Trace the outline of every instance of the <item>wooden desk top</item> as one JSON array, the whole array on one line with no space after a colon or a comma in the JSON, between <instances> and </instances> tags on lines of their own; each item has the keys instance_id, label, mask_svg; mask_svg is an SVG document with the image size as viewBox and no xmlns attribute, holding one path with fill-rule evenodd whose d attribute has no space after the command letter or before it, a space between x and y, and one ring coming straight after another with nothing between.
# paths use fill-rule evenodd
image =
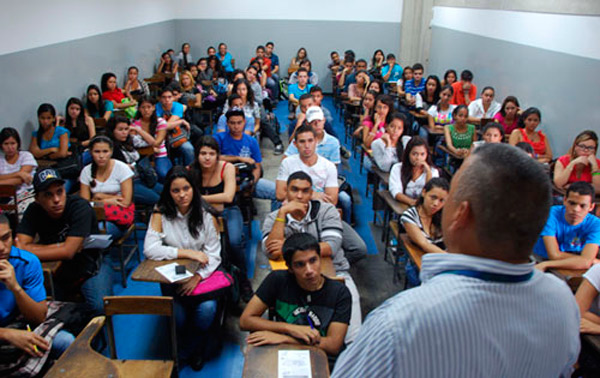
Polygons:
<instances>
[{"instance_id":1,"label":"wooden desk top","mask_svg":"<svg viewBox=\"0 0 600 378\"><path fill-rule=\"evenodd\" d=\"M321 273L329 278L336 279L336 273L331 257L322 257L321 260ZM287 266L284 260L268 260L272 270L286 270Z\"/></svg>"},{"instance_id":2,"label":"wooden desk top","mask_svg":"<svg viewBox=\"0 0 600 378\"><path fill-rule=\"evenodd\" d=\"M271 345L256 347L249 345L247 347L242 377L247 378L267 378L269 377L278 378L278 350L310 350L311 371L313 378L329 377L330 374L329 369L327 356L323 350L313 346L308 346L284 344L278 345Z\"/></svg>"},{"instance_id":3,"label":"wooden desk top","mask_svg":"<svg viewBox=\"0 0 600 378\"><path fill-rule=\"evenodd\" d=\"M377 193L394 212L399 215L401 214L408 209L409 206L394 199L391 194L388 190L379 190Z\"/></svg>"},{"instance_id":4,"label":"wooden desk top","mask_svg":"<svg viewBox=\"0 0 600 378\"><path fill-rule=\"evenodd\" d=\"M140 263L131 276L132 280L148 282L155 282L168 284L171 283L154 268L175 262L181 265L185 265L187 270L192 273L196 272L199 266L199 262L191 259L181 259L157 261L146 259ZM182 283L187 280L183 280L176 283Z\"/></svg>"},{"instance_id":5,"label":"wooden desk top","mask_svg":"<svg viewBox=\"0 0 600 378\"><path fill-rule=\"evenodd\" d=\"M43 262L42 265L43 270L47 270L49 272L53 274L55 274L62 264L62 261L60 260L56 261L51 261Z\"/></svg>"},{"instance_id":6,"label":"wooden desk top","mask_svg":"<svg viewBox=\"0 0 600 378\"><path fill-rule=\"evenodd\" d=\"M389 180L390 174L389 172L385 172L378 168L376 164L373 164L371 170L372 168L373 173L377 175L381 181L387 185L389 184Z\"/></svg>"},{"instance_id":7,"label":"wooden desk top","mask_svg":"<svg viewBox=\"0 0 600 378\"><path fill-rule=\"evenodd\" d=\"M404 245L408 253L410 258L415 264L419 269L421 268L422 258L425 252L420 249L414 244L410 241L407 234L400 234L400 238Z\"/></svg>"}]
</instances>

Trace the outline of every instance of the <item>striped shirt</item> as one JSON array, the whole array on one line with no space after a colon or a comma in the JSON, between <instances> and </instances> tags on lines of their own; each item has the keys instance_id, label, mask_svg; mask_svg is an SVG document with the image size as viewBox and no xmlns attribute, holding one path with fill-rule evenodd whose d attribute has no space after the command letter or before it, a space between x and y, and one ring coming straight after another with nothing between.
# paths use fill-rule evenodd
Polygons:
<instances>
[{"instance_id":1,"label":"striped shirt","mask_svg":"<svg viewBox=\"0 0 600 378\"><path fill-rule=\"evenodd\" d=\"M573 296L567 286L557 278L534 269L533 264L514 264L478 257L451 253L447 254L428 254L423 257L421 274L422 286L397 294L371 313L362 327L359 336L338 359L332 377L549 377L568 376L579 354L579 312ZM517 283L505 283L455 274L440 274L449 270L466 270L510 276L534 273L530 279Z\"/></svg>"}]
</instances>

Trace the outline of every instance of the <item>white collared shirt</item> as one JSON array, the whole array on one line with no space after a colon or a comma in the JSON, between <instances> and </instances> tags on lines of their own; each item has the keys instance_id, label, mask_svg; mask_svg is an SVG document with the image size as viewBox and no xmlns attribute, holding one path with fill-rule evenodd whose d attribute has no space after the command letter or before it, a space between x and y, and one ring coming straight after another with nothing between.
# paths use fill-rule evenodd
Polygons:
<instances>
[{"instance_id":1,"label":"white collared shirt","mask_svg":"<svg viewBox=\"0 0 600 378\"><path fill-rule=\"evenodd\" d=\"M428 254L423 257L421 274L422 286L402 292L388 300L369 315L354 343L338 358L332 377L546 377L569 376L579 353L579 310L567 285L554 276L535 270L532 264L512 264L473 256L449 254ZM506 283L454 274L439 274L448 270L466 270L508 275L521 275L533 272L532 277L524 282Z\"/></svg>"}]
</instances>

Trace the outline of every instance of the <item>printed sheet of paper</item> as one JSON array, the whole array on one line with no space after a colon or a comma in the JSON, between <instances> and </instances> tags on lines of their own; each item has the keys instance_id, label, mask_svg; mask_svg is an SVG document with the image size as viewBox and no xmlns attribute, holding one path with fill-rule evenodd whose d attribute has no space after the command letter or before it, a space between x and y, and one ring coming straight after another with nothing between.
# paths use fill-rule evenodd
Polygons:
<instances>
[{"instance_id":1,"label":"printed sheet of paper","mask_svg":"<svg viewBox=\"0 0 600 378\"><path fill-rule=\"evenodd\" d=\"M278 350L278 378L312 378L311 374L310 351L306 350Z\"/></svg>"},{"instance_id":2,"label":"printed sheet of paper","mask_svg":"<svg viewBox=\"0 0 600 378\"><path fill-rule=\"evenodd\" d=\"M179 265L175 261L174 263L168 264L155 268L158 272L166 278L171 283L179 281L194 276L186 269L185 273L181 274L177 274L175 267Z\"/></svg>"}]
</instances>

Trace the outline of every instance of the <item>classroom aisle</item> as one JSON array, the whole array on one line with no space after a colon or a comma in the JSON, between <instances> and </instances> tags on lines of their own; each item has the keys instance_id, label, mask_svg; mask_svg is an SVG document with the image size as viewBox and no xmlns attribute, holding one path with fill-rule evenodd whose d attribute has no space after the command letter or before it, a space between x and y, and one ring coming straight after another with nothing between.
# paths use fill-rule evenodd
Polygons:
<instances>
[{"instance_id":1,"label":"classroom aisle","mask_svg":"<svg viewBox=\"0 0 600 378\"><path fill-rule=\"evenodd\" d=\"M366 172L360 176L358 156L343 162L342 172L354 189L356 229L367 244L369 256L352 267L351 272L360 292L362 309L365 315L384 300L400 290L399 286L392 283L392 267L383 261L382 254L378 254L378 250L382 247L380 241L380 227L373 227L371 222L373 218L372 195L365 199ZM115 323L116 339L118 357L122 359L169 358L168 332L167 321L158 317L129 315L117 317ZM239 330L238 317L231 315L225 321L223 349L218 357L206 363L201 372L195 372L187 365L180 370L180 377L241 377L244 360L242 350L246 333ZM269 272L268 263L259 244L261 236L260 229L265 216L271 209L264 200L256 200L257 215L252 225L252 235L248 235L246 229L246 253L248 264L248 274L255 289ZM158 284L128 280L128 287L124 289L120 284L120 275L116 272L113 279L115 295L160 295L160 288ZM275 180L281 156L274 156L272 143L266 137L261 144L265 174L265 178ZM287 139L287 101L281 101L275 111L281 125L283 139ZM344 127L335 111L330 97L325 97L323 104L334 114L334 127L343 144ZM143 233L139 231L140 247L143 251Z\"/></svg>"}]
</instances>

